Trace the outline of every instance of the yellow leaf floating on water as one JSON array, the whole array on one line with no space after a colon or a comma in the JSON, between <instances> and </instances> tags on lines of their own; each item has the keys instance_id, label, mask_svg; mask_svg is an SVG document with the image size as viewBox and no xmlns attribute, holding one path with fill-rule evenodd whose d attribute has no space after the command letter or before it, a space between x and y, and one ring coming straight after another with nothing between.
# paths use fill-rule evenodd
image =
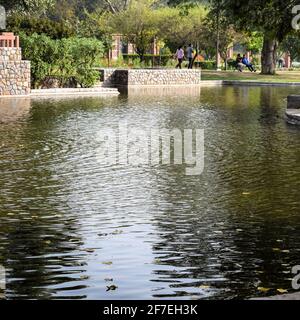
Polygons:
<instances>
[{"instance_id":1,"label":"yellow leaf floating on water","mask_svg":"<svg viewBox=\"0 0 300 320\"><path fill-rule=\"evenodd\" d=\"M260 291L265 293L270 291L271 289L270 288L258 287L257 289Z\"/></svg>"},{"instance_id":2,"label":"yellow leaf floating on water","mask_svg":"<svg viewBox=\"0 0 300 320\"><path fill-rule=\"evenodd\" d=\"M205 290L210 289L210 286L206 285L202 285L198 288Z\"/></svg>"},{"instance_id":3,"label":"yellow leaf floating on water","mask_svg":"<svg viewBox=\"0 0 300 320\"><path fill-rule=\"evenodd\" d=\"M251 195L251 193L249 192L243 192L242 195L247 196L247 195Z\"/></svg>"},{"instance_id":4,"label":"yellow leaf floating on water","mask_svg":"<svg viewBox=\"0 0 300 320\"><path fill-rule=\"evenodd\" d=\"M273 248L272 250L275 252L289 253L290 253L290 250L282 250L279 248Z\"/></svg>"},{"instance_id":5,"label":"yellow leaf floating on water","mask_svg":"<svg viewBox=\"0 0 300 320\"><path fill-rule=\"evenodd\" d=\"M282 289L277 289L278 292L282 294L288 293L288 290Z\"/></svg>"},{"instance_id":6,"label":"yellow leaf floating on water","mask_svg":"<svg viewBox=\"0 0 300 320\"><path fill-rule=\"evenodd\" d=\"M114 263L110 261L105 261L103 262L102 263L102 264L107 265L111 265Z\"/></svg>"}]
</instances>

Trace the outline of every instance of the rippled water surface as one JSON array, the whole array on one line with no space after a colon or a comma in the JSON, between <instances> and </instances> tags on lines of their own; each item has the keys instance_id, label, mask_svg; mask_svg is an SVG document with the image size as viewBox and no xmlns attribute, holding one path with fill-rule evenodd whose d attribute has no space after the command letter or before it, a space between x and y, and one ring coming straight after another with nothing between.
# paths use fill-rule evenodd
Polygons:
<instances>
[{"instance_id":1,"label":"rippled water surface","mask_svg":"<svg viewBox=\"0 0 300 320\"><path fill-rule=\"evenodd\" d=\"M7 298L65 299L147 299L158 298L217 299L246 298L260 296L259 287L270 288L269 294L274 294L278 288L291 290L291 267L300 264L300 129L287 125L283 119L287 94L299 93L299 89L272 88L222 87L216 88L202 88L201 92L165 91L135 92L115 98L86 98L66 100L10 101L10 108L1 102L0 109L0 261L7 269ZM185 176L185 166L104 166L97 162L95 151L98 147L97 134L104 127L116 128L121 120L134 127L153 128L205 129L205 172L200 176ZM116 290L105 291L112 285L117 286Z\"/></svg>"}]
</instances>

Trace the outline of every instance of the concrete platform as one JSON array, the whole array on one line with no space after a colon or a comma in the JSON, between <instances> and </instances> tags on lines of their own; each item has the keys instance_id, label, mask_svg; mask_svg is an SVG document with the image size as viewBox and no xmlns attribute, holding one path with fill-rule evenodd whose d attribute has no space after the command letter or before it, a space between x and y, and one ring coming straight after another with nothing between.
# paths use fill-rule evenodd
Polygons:
<instances>
[{"instance_id":1,"label":"concrete platform","mask_svg":"<svg viewBox=\"0 0 300 320\"><path fill-rule=\"evenodd\" d=\"M300 82L271 82L252 80L202 80L201 82L201 86L262 86L275 87L277 86L282 87L299 86L300 88Z\"/></svg>"},{"instance_id":2,"label":"concrete platform","mask_svg":"<svg viewBox=\"0 0 300 320\"><path fill-rule=\"evenodd\" d=\"M300 299L300 292L296 292L298 293L288 294L286 294L274 296L262 298L251 299L251 300L255 300L260 301L258 300L269 301L299 301Z\"/></svg>"},{"instance_id":3,"label":"concrete platform","mask_svg":"<svg viewBox=\"0 0 300 320\"><path fill-rule=\"evenodd\" d=\"M296 125L300 125L300 96L296 95L290 95L289 97L288 95L288 100L286 114L286 119L289 124Z\"/></svg>"},{"instance_id":4,"label":"concrete platform","mask_svg":"<svg viewBox=\"0 0 300 320\"><path fill-rule=\"evenodd\" d=\"M46 89L39 89L31 90L30 98L31 97L44 97L65 96L75 96L73 95L82 96L118 96L120 93L117 89L113 88L95 87L91 88L68 88Z\"/></svg>"}]
</instances>

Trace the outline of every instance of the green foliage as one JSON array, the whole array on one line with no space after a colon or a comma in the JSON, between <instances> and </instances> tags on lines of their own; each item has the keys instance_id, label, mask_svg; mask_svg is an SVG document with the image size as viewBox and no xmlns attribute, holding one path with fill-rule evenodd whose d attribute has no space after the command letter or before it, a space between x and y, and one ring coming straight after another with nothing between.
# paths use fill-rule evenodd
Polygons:
<instances>
[{"instance_id":1,"label":"green foliage","mask_svg":"<svg viewBox=\"0 0 300 320\"><path fill-rule=\"evenodd\" d=\"M2 5L9 11L16 11L24 13L31 15L40 16L45 15L47 11L55 5L56 0L0 0L0 5Z\"/></svg>"},{"instance_id":2,"label":"green foliage","mask_svg":"<svg viewBox=\"0 0 300 320\"><path fill-rule=\"evenodd\" d=\"M20 33L21 32L30 35L34 33L40 34L44 34L48 36L53 39L58 39L70 37L75 35L75 30L62 22L53 21L46 17L42 18L21 14L15 13L8 17L7 25L7 29L16 33Z\"/></svg>"},{"instance_id":3,"label":"green foliage","mask_svg":"<svg viewBox=\"0 0 300 320\"><path fill-rule=\"evenodd\" d=\"M207 14L207 10L202 6L195 6L190 8L183 14L182 9L180 8L162 8L156 12L156 20L159 27L158 33L158 37L166 42L167 46L168 45L174 53L178 47L182 45L188 45L189 43L193 43L196 45L199 41L201 46L204 42L201 41L201 38L204 34L205 19Z\"/></svg>"},{"instance_id":4,"label":"green foliage","mask_svg":"<svg viewBox=\"0 0 300 320\"><path fill-rule=\"evenodd\" d=\"M102 43L95 39L77 38L72 38L57 40L51 39L45 35L32 34L30 37L22 33L21 37L24 59L31 60L32 72L32 85L36 88L41 86L47 77L52 77L58 80L62 87L67 86L71 79L74 84L78 84L83 87L89 87L95 84L99 75L98 72L93 69L97 62L103 55L103 47Z\"/></svg>"},{"instance_id":5,"label":"green foliage","mask_svg":"<svg viewBox=\"0 0 300 320\"><path fill-rule=\"evenodd\" d=\"M133 44L136 52L139 56L141 61L143 61L143 57L151 47L151 45L158 32L158 26L156 22L155 15L155 10L152 10L151 6L154 2L151 0L132 0L131 4L127 10L122 11L110 16L109 24L116 33L122 34L125 40L129 43Z\"/></svg>"},{"instance_id":6,"label":"green foliage","mask_svg":"<svg viewBox=\"0 0 300 320\"><path fill-rule=\"evenodd\" d=\"M244 41L241 42L242 45L244 45L247 51L251 51L254 54L260 53L263 47L263 39L264 37L262 33L260 32L251 32L246 36Z\"/></svg>"},{"instance_id":7,"label":"green foliage","mask_svg":"<svg viewBox=\"0 0 300 320\"><path fill-rule=\"evenodd\" d=\"M287 0L283 1L273 0L247 0L243 1L229 0L211 0L214 6L214 10L221 9L229 20L236 25L239 30L244 30L252 32L257 31L267 33L280 41L292 30L291 22L293 17L292 9L296 4L300 4L298 0Z\"/></svg>"},{"instance_id":8,"label":"green foliage","mask_svg":"<svg viewBox=\"0 0 300 320\"><path fill-rule=\"evenodd\" d=\"M195 65L205 70L215 70L216 68L216 62L215 60L211 61L213 60L208 60L206 61L196 62Z\"/></svg>"},{"instance_id":9,"label":"green foliage","mask_svg":"<svg viewBox=\"0 0 300 320\"><path fill-rule=\"evenodd\" d=\"M287 35L291 32L292 28L291 22L293 18L292 9L295 5L299 4L299 0L287 0L283 1L275 0L246 0L242 1L230 0L211 0L212 6L211 14L216 15L221 12L222 16L235 26L237 30L252 32L261 32L264 36L264 41L262 49L262 74L275 74L277 51L278 42L282 42Z\"/></svg>"},{"instance_id":10,"label":"green foliage","mask_svg":"<svg viewBox=\"0 0 300 320\"><path fill-rule=\"evenodd\" d=\"M289 52L291 56L292 61L300 60L300 35L297 33L289 35L281 44L281 48L280 49L284 52Z\"/></svg>"},{"instance_id":11,"label":"green foliage","mask_svg":"<svg viewBox=\"0 0 300 320\"><path fill-rule=\"evenodd\" d=\"M172 54L164 54L160 55L146 54L144 57L143 66L149 66L153 67L166 66L170 65L170 61L174 60L174 55ZM140 65L140 59L139 55L135 54L126 54L124 55L123 56L123 60L127 65L131 65L135 67L141 66Z\"/></svg>"}]
</instances>

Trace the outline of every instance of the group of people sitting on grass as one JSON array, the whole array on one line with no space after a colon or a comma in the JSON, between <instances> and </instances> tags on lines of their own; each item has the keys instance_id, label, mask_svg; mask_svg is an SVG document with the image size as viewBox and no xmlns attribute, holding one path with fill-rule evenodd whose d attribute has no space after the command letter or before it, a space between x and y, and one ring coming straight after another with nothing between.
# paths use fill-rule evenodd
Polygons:
<instances>
[{"instance_id":1,"label":"group of people sitting on grass","mask_svg":"<svg viewBox=\"0 0 300 320\"><path fill-rule=\"evenodd\" d=\"M239 72L243 72L243 70L245 66L252 72L256 72L256 70L254 66L253 65L246 56L246 55L241 56L241 54L239 54L237 55L236 64L236 68Z\"/></svg>"}]
</instances>

